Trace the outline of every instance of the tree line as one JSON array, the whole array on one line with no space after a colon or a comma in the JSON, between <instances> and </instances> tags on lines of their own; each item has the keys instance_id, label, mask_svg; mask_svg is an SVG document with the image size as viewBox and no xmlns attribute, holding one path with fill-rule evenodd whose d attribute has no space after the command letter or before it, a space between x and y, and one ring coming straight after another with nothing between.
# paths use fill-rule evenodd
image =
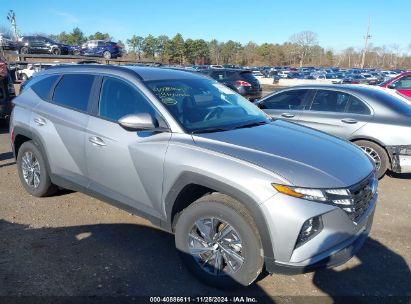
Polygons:
<instances>
[{"instance_id":1,"label":"tree line","mask_svg":"<svg viewBox=\"0 0 411 304\"><path fill-rule=\"evenodd\" d=\"M129 59L142 60L146 59L171 64L236 64L244 66L334 66L348 68L360 67L363 50L351 47L337 53L330 49L325 49L319 45L317 34L310 31L304 31L293 35L284 44L272 43L266 43L258 44L251 41L244 44L231 40L223 42L215 39L208 41L201 39L184 39L180 32L171 38L166 35L155 36L151 35L143 36L134 35L125 41L118 41L119 45L126 50L125 57ZM365 66L377 68L411 68L411 56L403 53L398 45L384 46L376 46L370 45L365 56ZM87 37L79 28L75 28L69 33L64 32L49 36L66 44L79 45L90 39L112 40L113 38L107 33L98 32Z\"/></svg>"}]
</instances>

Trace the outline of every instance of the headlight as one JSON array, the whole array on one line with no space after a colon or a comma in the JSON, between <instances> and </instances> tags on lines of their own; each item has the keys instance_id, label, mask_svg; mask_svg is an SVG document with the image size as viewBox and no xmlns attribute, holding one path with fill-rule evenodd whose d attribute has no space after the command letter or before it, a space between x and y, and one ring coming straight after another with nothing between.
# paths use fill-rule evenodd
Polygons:
<instances>
[{"instance_id":1,"label":"headlight","mask_svg":"<svg viewBox=\"0 0 411 304\"><path fill-rule=\"evenodd\" d=\"M351 197L349 190L345 189L315 189L296 187L282 185L276 184L271 185L279 192L291 196L305 199L313 201L318 201L322 202L327 201L331 198L337 198L333 202L337 204L348 205L352 204Z\"/></svg>"}]
</instances>

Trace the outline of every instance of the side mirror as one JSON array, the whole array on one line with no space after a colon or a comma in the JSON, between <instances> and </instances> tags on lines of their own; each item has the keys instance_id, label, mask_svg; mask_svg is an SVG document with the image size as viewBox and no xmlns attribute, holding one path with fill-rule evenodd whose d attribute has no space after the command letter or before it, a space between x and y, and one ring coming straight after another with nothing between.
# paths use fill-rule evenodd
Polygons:
<instances>
[{"instance_id":1,"label":"side mirror","mask_svg":"<svg viewBox=\"0 0 411 304\"><path fill-rule=\"evenodd\" d=\"M396 84L394 83L392 83L388 85L387 88L391 89L395 89L396 88Z\"/></svg>"},{"instance_id":2,"label":"side mirror","mask_svg":"<svg viewBox=\"0 0 411 304\"><path fill-rule=\"evenodd\" d=\"M155 130L156 128L156 123L154 118L148 113L140 113L136 114L129 114L122 117L118 120L119 125L123 127L125 130L132 131L142 131Z\"/></svg>"}]
</instances>

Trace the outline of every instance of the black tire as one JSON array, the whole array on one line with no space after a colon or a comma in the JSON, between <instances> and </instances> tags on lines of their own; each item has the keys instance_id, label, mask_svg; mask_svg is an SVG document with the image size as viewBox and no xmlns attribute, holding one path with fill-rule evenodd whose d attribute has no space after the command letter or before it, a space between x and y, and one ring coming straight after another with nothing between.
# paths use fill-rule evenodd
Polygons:
<instances>
[{"instance_id":1,"label":"black tire","mask_svg":"<svg viewBox=\"0 0 411 304\"><path fill-rule=\"evenodd\" d=\"M23 82L27 80L28 78L28 76L24 73L22 74L21 75L21 79Z\"/></svg>"},{"instance_id":2,"label":"black tire","mask_svg":"<svg viewBox=\"0 0 411 304\"><path fill-rule=\"evenodd\" d=\"M390 161L387 153L384 148L377 144L376 143L365 140L361 140L354 142L354 143L361 148L368 154L373 158L377 165L378 165L378 160L379 158L378 179L382 178L385 174L389 167Z\"/></svg>"},{"instance_id":3,"label":"black tire","mask_svg":"<svg viewBox=\"0 0 411 304\"><path fill-rule=\"evenodd\" d=\"M17 159L17 166L19 177L23 186L27 192L34 196L38 197L42 197L52 195L57 190L56 186L52 184L50 178L45 161L40 151L32 141L27 141L22 144L18 152ZM39 179L40 181L37 187L30 186L26 181L24 177L23 170L23 157L27 152L32 154L38 162L40 170Z\"/></svg>"},{"instance_id":4,"label":"black tire","mask_svg":"<svg viewBox=\"0 0 411 304\"><path fill-rule=\"evenodd\" d=\"M109 51L104 51L103 53L103 57L106 59L111 59L112 55Z\"/></svg>"},{"instance_id":5,"label":"black tire","mask_svg":"<svg viewBox=\"0 0 411 304\"><path fill-rule=\"evenodd\" d=\"M55 55L61 55L61 50L59 48L55 48L52 50L52 54Z\"/></svg>"},{"instance_id":6,"label":"black tire","mask_svg":"<svg viewBox=\"0 0 411 304\"><path fill-rule=\"evenodd\" d=\"M26 48L25 46L21 48L20 49L20 54L29 54L29 50L27 46Z\"/></svg>"},{"instance_id":7,"label":"black tire","mask_svg":"<svg viewBox=\"0 0 411 304\"><path fill-rule=\"evenodd\" d=\"M242 204L228 196L218 193L214 193L201 198L189 206L180 213L175 228L175 243L184 264L196 277L206 284L222 289L233 289L251 285L257 278L262 271L264 261L263 256L263 251L259 234L253 219L249 214L247 210ZM218 276L210 273L203 269L190 253L189 246L189 233L192 232L196 221L207 217L214 218L221 220L232 227L238 235L242 245L240 253L244 260L240 267L233 273ZM228 266L224 259L223 266L228 269ZM219 250L218 245L214 252Z\"/></svg>"},{"instance_id":8,"label":"black tire","mask_svg":"<svg viewBox=\"0 0 411 304\"><path fill-rule=\"evenodd\" d=\"M78 50L74 50L73 53L73 55L78 56L80 55L80 51Z\"/></svg>"}]
</instances>

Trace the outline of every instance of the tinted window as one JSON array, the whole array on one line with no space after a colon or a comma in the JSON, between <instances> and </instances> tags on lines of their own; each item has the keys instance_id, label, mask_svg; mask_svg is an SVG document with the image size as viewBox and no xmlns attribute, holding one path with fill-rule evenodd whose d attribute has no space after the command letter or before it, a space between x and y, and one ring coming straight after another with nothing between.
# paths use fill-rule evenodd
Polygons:
<instances>
[{"instance_id":1,"label":"tinted window","mask_svg":"<svg viewBox=\"0 0 411 304\"><path fill-rule=\"evenodd\" d=\"M83 111L87 111L89 97L94 79L93 75L79 75L65 75L60 81L56 87L53 97L53 101L57 104L63 105L72 108Z\"/></svg>"},{"instance_id":2,"label":"tinted window","mask_svg":"<svg viewBox=\"0 0 411 304\"><path fill-rule=\"evenodd\" d=\"M245 79L252 83L255 82L257 82L258 81L252 73L253 72L242 72L240 75Z\"/></svg>"},{"instance_id":3,"label":"tinted window","mask_svg":"<svg viewBox=\"0 0 411 304\"><path fill-rule=\"evenodd\" d=\"M32 78L27 84L24 84L24 89L31 87L38 96L44 100L45 100L49 97L50 91L57 80L60 76L58 75L53 75L51 76L41 76Z\"/></svg>"},{"instance_id":4,"label":"tinted window","mask_svg":"<svg viewBox=\"0 0 411 304\"><path fill-rule=\"evenodd\" d=\"M349 99L350 95L341 92L324 90L319 90L316 95L311 106L310 111L318 111L339 112L344 112Z\"/></svg>"},{"instance_id":5,"label":"tinted window","mask_svg":"<svg viewBox=\"0 0 411 304\"><path fill-rule=\"evenodd\" d=\"M100 95L99 116L112 120L117 121L122 117L128 114L149 113L154 114L154 111L152 107L143 95L133 86L121 80L110 77L105 77L103 81Z\"/></svg>"},{"instance_id":6,"label":"tinted window","mask_svg":"<svg viewBox=\"0 0 411 304\"><path fill-rule=\"evenodd\" d=\"M362 114L366 115L371 114L369 108L361 101L355 97L351 96L350 103L349 107L347 111L349 113L358 114Z\"/></svg>"},{"instance_id":7,"label":"tinted window","mask_svg":"<svg viewBox=\"0 0 411 304\"><path fill-rule=\"evenodd\" d=\"M221 80L225 78L225 72L223 71L213 71L210 75L212 78L217 80Z\"/></svg>"},{"instance_id":8,"label":"tinted window","mask_svg":"<svg viewBox=\"0 0 411 304\"><path fill-rule=\"evenodd\" d=\"M411 90L411 76L407 76L403 77L395 82L396 87L395 87L396 89L405 90Z\"/></svg>"},{"instance_id":9,"label":"tinted window","mask_svg":"<svg viewBox=\"0 0 411 304\"><path fill-rule=\"evenodd\" d=\"M262 108L269 109L276 109L295 110L302 109L304 105L304 100L309 91L310 90L292 90L288 91L274 95L263 101Z\"/></svg>"}]
</instances>

